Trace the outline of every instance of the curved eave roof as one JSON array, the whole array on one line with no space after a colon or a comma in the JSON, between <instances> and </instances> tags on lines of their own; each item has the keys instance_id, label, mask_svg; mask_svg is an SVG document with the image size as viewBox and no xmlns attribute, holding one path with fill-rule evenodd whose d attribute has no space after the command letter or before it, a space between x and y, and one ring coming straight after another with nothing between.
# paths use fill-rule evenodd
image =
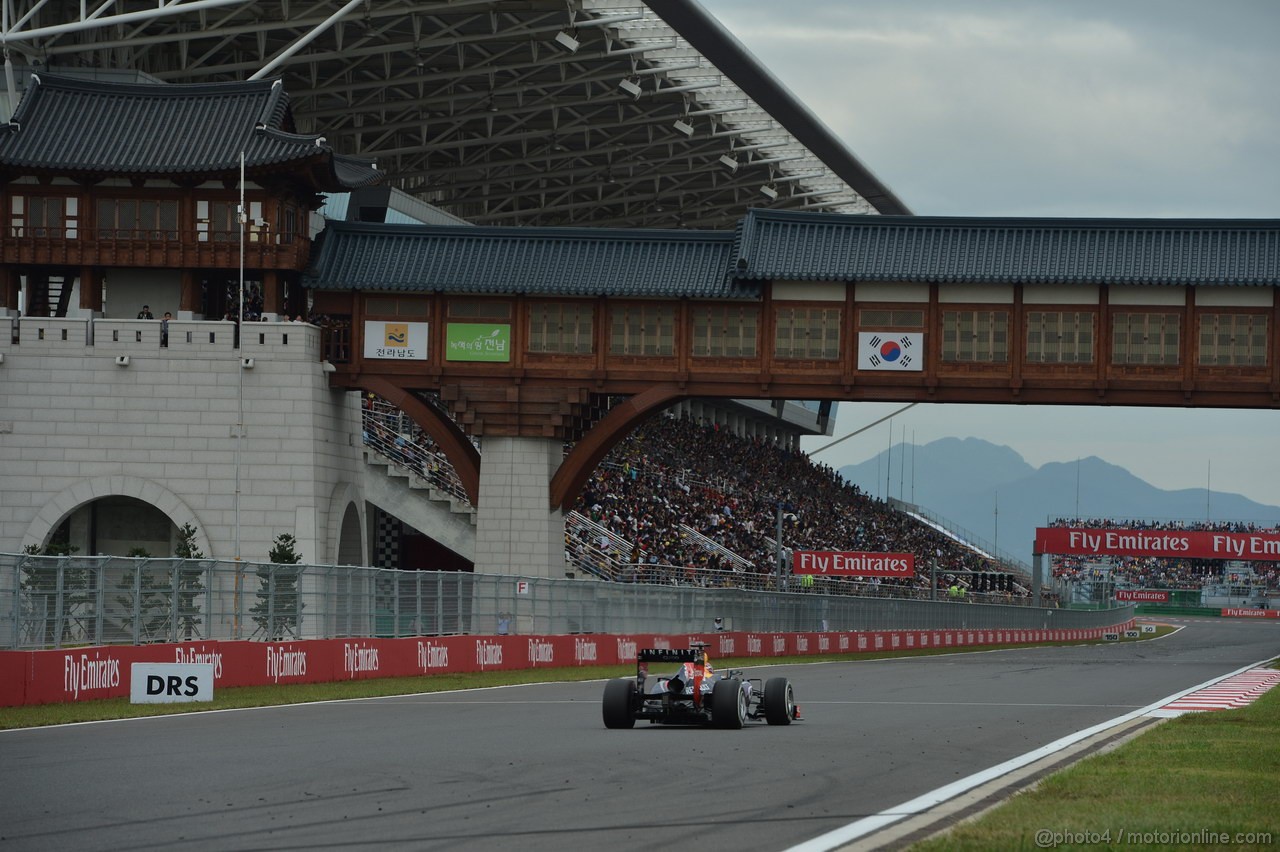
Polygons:
<instances>
[{"instance_id":1,"label":"curved eave roof","mask_svg":"<svg viewBox=\"0 0 1280 852\"><path fill-rule=\"evenodd\" d=\"M1280 220L970 218L966 217L853 216L755 210L742 219L735 238L735 275L747 279L912 281L946 283L1063 283L1067 284L1280 285Z\"/></svg>"},{"instance_id":2,"label":"curved eave roof","mask_svg":"<svg viewBox=\"0 0 1280 852\"><path fill-rule=\"evenodd\" d=\"M278 80L174 85L105 82L36 74L0 140L0 167L18 171L63 175L204 177L238 173L243 151L247 170L293 165L311 177L323 191L343 191L376 182L381 176L369 163L336 155L320 136L293 133L287 98Z\"/></svg>"},{"instance_id":3,"label":"curved eave roof","mask_svg":"<svg viewBox=\"0 0 1280 852\"><path fill-rule=\"evenodd\" d=\"M565 296L601 296L680 298L759 298L759 283L729 280L733 236L731 232L522 227L455 227L329 222L317 244L303 285L315 289Z\"/></svg>"}]
</instances>

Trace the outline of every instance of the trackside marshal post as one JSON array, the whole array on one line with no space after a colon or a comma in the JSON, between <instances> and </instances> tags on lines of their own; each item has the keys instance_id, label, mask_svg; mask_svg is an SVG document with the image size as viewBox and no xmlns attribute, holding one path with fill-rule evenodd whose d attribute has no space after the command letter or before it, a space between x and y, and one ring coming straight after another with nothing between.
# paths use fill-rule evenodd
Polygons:
<instances>
[{"instance_id":1,"label":"trackside marshal post","mask_svg":"<svg viewBox=\"0 0 1280 852\"><path fill-rule=\"evenodd\" d=\"M895 577L906 578L915 577L913 553L810 551L794 551L793 556L793 574L799 575Z\"/></svg>"},{"instance_id":2,"label":"trackside marshal post","mask_svg":"<svg viewBox=\"0 0 1280 852\"><path fill-rule=\"evenodd\" d=\"M212 701L214 696L214 666L210 663L132 663L130 675L130 703L177 703L201 701Z\"/></svg>"}]
</instances>

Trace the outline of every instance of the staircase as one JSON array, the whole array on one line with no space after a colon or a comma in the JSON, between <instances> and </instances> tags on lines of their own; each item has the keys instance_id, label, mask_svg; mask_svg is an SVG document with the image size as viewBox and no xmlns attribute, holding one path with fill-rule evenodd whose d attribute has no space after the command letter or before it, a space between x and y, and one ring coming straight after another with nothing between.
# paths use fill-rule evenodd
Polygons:
<instances>
[{"instance_id":1,"label":"staircase","mask_svg":"<svg viewBox=\"0 0 1280 852\"><path fill-rule=\"evenodd\" d=\"M37 274L32 276L30 291L30 304L26 312L30 317L66 317L74 288L75 278L60 274Z\"/></svg>"}]
</instances>

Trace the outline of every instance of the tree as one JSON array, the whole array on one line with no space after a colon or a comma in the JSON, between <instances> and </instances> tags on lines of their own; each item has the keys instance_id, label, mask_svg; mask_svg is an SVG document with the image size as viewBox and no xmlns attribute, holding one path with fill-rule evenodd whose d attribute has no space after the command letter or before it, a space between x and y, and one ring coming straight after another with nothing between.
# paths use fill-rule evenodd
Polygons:
<instances>
[{"instance_id":1,"label":"tree","mask_svg":"<svg viewBox=\"0 0 1280 852\"><path fill-rule=\"evenodd\" d=\"M25 594L23 620L27 622L26 632L40 644L60 646L72 642L85 641L83 619L84 611L93 600L91 581L97 578L84 567L69 559L50 560L22 560L20 587ZM62 525L45 545L27 545L23 554L30 556L69 557L78 552L79 548L70 544L67 526Z\"/></svg>"},{"instance_id":2,"label":"tree","mask_svg":"<svg viewBox=\"0 0 1280 852\"><path fill-rule=\"evenodd\" d=\"M286 533L277 536L269 555L269 564L259 566L256 572L260 580L260 587L257 593L258 601L250 610L259 632L270 641L280 641L287 635L299 638L300 612L305 606L299 597L297 586L298 580L304 569L294 567L302 561L301 555L296 552L296 538Z\"/></svg>"},{"instance_id":3,"label":"tree","mask_svg":"<svg viewBox=\"0 0 1280 852\"><path fill-rule=\"evenodd\" d=\"M178 541L175 547L175 557L183 559L203 559L206 555L194 544L199 531L189 523L179 529Z\"/></svg>"},{"instance_id":4,"label":"tree","mask_svg":"<svg viewBox=\"0 0 1280 852\"><path fill-rule=\"evenodd\" d=\"M198 635L198 627L202 623L195 600L206 589L203 583L204 565L190 565L188 561L204 560L205 554L194 544L199 531L189 522L179 529L174 555L182 561L175 566L175 593L177 597L177 615L179 635L186 641L190 641Z\"/></svg>"},{"instance_id":5,"label":"tree","mask_svg":"<svg viewBox=\"0 0 1280 852\"><path fill-rule=\"evenodd\" d=\"M124 629L131 632L135 642L162 641L167 638L170 610L169 596L171 592L166 583L157 581L154 570L143 561L131 563L131 569L124 573L116 587L119 593L115 599L123 613L119 623ZM133 547L125 555L140 560L150 559L151 555L144 547Z\"/></svg>"}]
</instances>

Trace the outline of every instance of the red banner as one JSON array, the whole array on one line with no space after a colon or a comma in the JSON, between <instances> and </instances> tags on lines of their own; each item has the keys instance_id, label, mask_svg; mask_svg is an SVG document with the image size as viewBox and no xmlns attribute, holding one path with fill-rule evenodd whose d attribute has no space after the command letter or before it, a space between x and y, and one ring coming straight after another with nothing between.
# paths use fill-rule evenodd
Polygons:
<instances>
[{"instance_id":1,"label":"red banner","mask_svg":"<svg viewBox=\"0 0 1280 852\"><path fill-rule=\"evenodd\" d=\"M1042 554L1213 559L1258 561L1280 561L1280 533L1269 532L1241 533L1189 530L1090 529L1063 527L1036 528L1035 552Z\"/></svg>"},{"instance_id":2,"label":"red banner","mask_svg":"<svg viewBox=\"0 0 1280 852\"><path fill-rule=\"evenodd\" d=\"M1117 590L1115 594L1115 598L1117 602L1152 602L1167 603L1170 599L1170 592L1163 590Z\"/></svg>"},{"instance_id":3,"label":"red banner","mask_svg":"<svg viewBox=\"0 0 1280 852\"><path fill-rule=\"evenodd\" d=\"M779 633L716 632L666 635L649 634L558 636L460 636L393 639L327 639L281 642L217 641L139 646L106 646L44 651L0 651L0 706L81 701L129 695L132 662L206 663L213 666L216 688L466 672L635 663L640 648L688 648L694 643L708 643L713 660L728 657L771 657L1091 639L1132 626L1132 621L1121 625L1073 630L904 630ZM1277 613L1257 610L1223 611L1253 616Z\"/></svg>"},{"instance_id":4,"label":"red banner","mask_svg":"<svg viewBox=\"0 0 1280 852\"><path fill-rule=\"evenodd\" d=\"M907 577L914 577L914 553L856 552L809 551L793 551L793 575Z\"/></svg>"},{"instance_id":5,"label":"red banner","mask_svg":"<svg viewBox=\"0 0 1280 852\"><path fill-rule=\"evenodd\" d=\"M1260 609L1226 608L1221 609L1221 616L1225 617L1248 618L1280 618L1280 610Z\"/></svg>"}]
</instances>

